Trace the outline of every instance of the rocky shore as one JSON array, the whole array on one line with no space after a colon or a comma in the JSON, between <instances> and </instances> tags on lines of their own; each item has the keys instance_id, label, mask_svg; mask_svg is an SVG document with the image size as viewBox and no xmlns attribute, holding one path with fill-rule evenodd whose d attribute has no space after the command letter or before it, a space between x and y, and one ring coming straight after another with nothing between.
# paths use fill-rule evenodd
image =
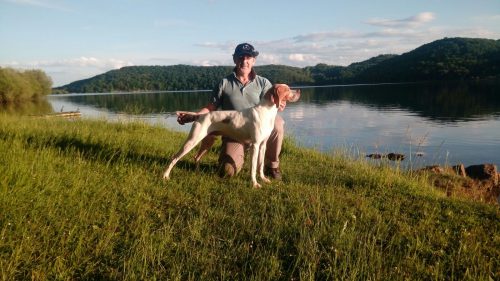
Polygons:
<instances>
[{"instance_id":1,"label":"rocky shore","mask_svg":"<svg viewBox=\"0 0 500 281\"><path fill-rule=\"evenodd\" d=\"M433 165L414 171L418 173L428 173L432 185L445 191L448 196L456 196L470 198L474 200L500 205L500 176L496 165L487 163L487 164L470 165L466 167L462 164L451 166L447 166ZM406 157L404 154L396 153L381 154L377 153L367 154L366 157L372 159L387 159L393 161L403 161Z\"/></svg>"},{"instance_id":2,"label":"rocky shore","mask_svg":"<svg viewBox=\"0 0 500 281\"><path fill-rule=\"evenodd\" d=\"M417 171L430 173L430 179L432 184L437 187L446 191L447 196L460 196L474 199L483 202L491 203L500 205L500 174L498 173L497 166L493 164L485 164L473 165L465 167L463 164L452 166L442 166L436 165L432 166L428 166Z\"/></svg>"}]
</instances>

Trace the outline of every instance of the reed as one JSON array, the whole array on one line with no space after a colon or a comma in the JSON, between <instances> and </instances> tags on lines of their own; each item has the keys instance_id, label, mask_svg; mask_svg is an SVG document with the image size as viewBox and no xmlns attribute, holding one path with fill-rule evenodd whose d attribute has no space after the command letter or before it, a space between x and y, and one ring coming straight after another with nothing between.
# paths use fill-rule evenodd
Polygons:
<instances>
[{"instance_id":1,"label":"reed","mask_svg":"<svg viewBox=\"0 0 500 281\"><path fill-rule=\"evenodd\" d=\"M447 196L430 186L422 179L388 167L371 165L362 159L354 159L341 151L330 155L298 147L287 139L282 154L283 181L270 183L257 190L250 187L248 163L238 177L223 180L216 176L217 147L209 153L197 169L189 156L181 160L172 172L172 181L165 182L160 178L170 156L178 149L186 135L140 123L109 123L104 121L44 119L4 116L0 117L0 280L115 280L394 280L500 280L500 212L497 207Z\"/></svg>"}]
</instances>

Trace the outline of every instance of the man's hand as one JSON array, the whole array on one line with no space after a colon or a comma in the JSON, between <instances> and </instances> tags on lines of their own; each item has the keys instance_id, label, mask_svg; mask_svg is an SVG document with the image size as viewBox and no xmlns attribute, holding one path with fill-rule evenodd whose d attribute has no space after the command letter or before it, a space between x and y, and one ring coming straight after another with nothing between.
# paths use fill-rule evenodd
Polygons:
<instances>
[{"instance_id":1,"label":"man's hand","mask_svg":"<svg viewBox=\"0 0 500 281\"><path fill-rule=\"evenodd\" d=\"M196 121L199 117L201 115L207 114L211 111L216 110L217 108L214 104L210 103L209 104L197 112L180 111L176 111L177 118L177 122L182 125Z\"/></svg>"},{"instance_id":2,"label":"man's hand","mask_svg":"<svg viewBox=\"0 0 500 281\"><path fill-rule=\"evenodd\" d=\"M184 124L193 122L194 121L198 119L199 114L193 112L189 112L177 111L176 113L177 117L177 121L180 125L184 125Z\"/></svg>"}]
</instances>

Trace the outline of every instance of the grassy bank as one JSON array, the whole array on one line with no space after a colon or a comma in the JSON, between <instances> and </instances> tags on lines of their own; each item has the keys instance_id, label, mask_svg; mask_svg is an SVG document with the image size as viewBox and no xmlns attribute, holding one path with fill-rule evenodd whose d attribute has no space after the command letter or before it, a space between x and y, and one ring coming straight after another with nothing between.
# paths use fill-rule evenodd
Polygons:
<instances>
[{"instance_id":1,"label":"grassy bank","mask_svg":"<svg viewBox=\"0 0 500 281\"><path fill-rule=\"evenodd\" d=\"M287 141L282 156L283 182L268 184L258 191L250 187L248 167L238 177L223 181L216 176L216 153L211 151L197 172L191 158L187 157L174 168L171 182L161 181L161 175L169 157L177 150L184 138L182 134L142 124L110 124L103 121L74 121L0 116L0 280L73 280L77 279L172 280L424 280L500 280L500 212L498 207L454 198L449 198L426 184L424 180L410 177L388 168L377 168L341 154L330 156L299 148Z\"/></svg>"}]
</instances>

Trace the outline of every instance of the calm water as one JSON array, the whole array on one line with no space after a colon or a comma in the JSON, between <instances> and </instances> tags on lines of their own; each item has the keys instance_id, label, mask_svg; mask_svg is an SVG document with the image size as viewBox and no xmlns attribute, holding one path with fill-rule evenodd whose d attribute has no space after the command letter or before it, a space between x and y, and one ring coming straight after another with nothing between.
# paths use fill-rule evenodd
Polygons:
<instances>
[{"instance_id":1,"label":"calm water","mask_svg":"<svg viewBox=\"0 0 500 281\"><path fill-rule=\"evenodd\" d=\"M435 164L452 164L463 163L467 165L483 163L493 163L500 167L500 82L491 82L432 84L403 84L369 85L303 88L300 101L294 104L289 104L285 111L281 113L286 122L286 132L296 140L300 145L317 149L327 153L339 148L346 149L355 154L385 153L394 152L406 154L407 158L403 163L412 167ZM50 96L48 100L54 111L65 111L80 110L84 117L108 118L112 120L137 118L176 130L187 131L191 127L178 125L173 114L176 110L196 111L207 103L211 92L171 92L165 93L121 94L95 94L56 96Z\"/></svg>"}]
</instances>

